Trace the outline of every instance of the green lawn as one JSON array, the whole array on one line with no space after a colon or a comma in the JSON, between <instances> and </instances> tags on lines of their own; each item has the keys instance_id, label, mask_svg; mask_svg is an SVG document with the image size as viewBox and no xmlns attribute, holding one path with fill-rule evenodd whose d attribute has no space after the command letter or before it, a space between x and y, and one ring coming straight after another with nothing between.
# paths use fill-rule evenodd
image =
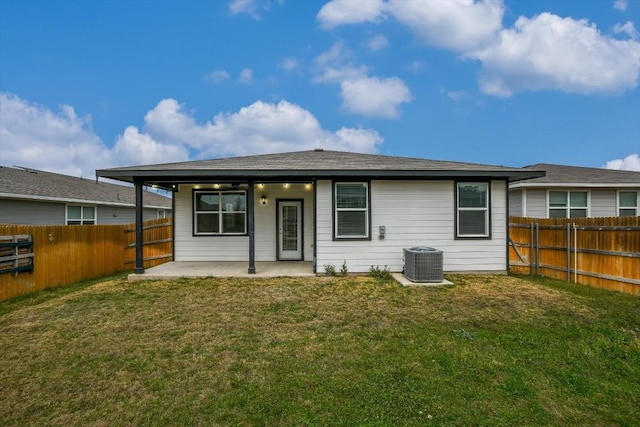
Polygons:
<instances>
[{"instance_id":1,"label":"green lawn","mask_svg":"<svg viewBox=\"0 0 640 427\"><path fill-rule=\"evenodd\" d=\"M455 286L443 288L404 288L392 282L384 283L370 277L278 279L217 279L129 282L120 277L78 285L0 303L0 425L223 425L246 426L325 425L329 426L522 425L637 425L640 415L640 298L556 281L502 276L450 276Z\"/></svg>"}]
</instances>

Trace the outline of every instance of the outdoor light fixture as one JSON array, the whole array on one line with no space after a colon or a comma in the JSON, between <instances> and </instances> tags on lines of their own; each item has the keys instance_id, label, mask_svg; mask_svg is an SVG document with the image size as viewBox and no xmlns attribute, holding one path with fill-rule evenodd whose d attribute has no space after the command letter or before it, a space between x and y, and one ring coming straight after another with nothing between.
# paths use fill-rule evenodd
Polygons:
<instances>
[{"instance_id":1,"label":"outdoor light fixture","mask_svg":"<svg viewBox=\"0 0 640 427\"><path fill-rule=\"evenodd\" d=\"M262 205L265 205L267 201L267 199L266 195L262 195L260 200L261 200Z\"/></svg>"},{"instance_id":2,"label":"outdoor light fixture","mask_svg":"<svg viewBox=\"0 0 640 427\"><path fill-rule=\"evenodd\" d=\"M285 188L289 188L289 183L284 183L283 186Z\"/></svg>"}]
</instances>

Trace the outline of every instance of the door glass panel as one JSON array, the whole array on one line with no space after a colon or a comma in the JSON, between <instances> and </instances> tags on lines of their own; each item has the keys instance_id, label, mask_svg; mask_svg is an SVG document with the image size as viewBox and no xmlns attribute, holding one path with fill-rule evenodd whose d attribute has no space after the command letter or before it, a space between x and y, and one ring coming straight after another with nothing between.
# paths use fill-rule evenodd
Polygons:
<instances>
[{"instance_id":1,"label":"door glass panel","mask_svg":"<svg viewBox=\"0 0 640 427\"><path fill-rule=\"evenodd\" d=\"M282 206L282 249L285 250L298 251L298 221L297 206Z\"/></svg>"}]
</instances>

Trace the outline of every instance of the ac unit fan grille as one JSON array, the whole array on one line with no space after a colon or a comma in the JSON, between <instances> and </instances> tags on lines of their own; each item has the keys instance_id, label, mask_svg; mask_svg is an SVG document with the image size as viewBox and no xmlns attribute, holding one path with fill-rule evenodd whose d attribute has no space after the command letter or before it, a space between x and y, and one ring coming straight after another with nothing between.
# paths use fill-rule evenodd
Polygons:
<instances>
[{"instance_id":1,"label":"ac unit fan grille","mask_svg":"<svg viewBox=\"0 0 640 427\"><path fill-rule=\"evenodd\" d=\"M414 248L404 249L405 269L404 275L413 282L430 282L435 283L443 281L443 252L430 247L412 247Z\"/></svg>"}]
</instances>

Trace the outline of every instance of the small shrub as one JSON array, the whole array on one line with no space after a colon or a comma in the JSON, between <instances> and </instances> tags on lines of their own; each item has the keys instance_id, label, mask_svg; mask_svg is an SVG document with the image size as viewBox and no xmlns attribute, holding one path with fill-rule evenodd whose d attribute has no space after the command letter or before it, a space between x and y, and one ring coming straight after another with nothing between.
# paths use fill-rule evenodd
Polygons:
<instances>
[{"instance_id":1,"label":"small shrub","mask_svg":"<svg viewBox=\"0 0 640 427\"><path fill-rule=\"evenodd\" d=\"M341 268L340 273L342 277L347 276L348 272L347 264L345 259L344 261Z\"/></svg>"},{"instance_id":2,"label":"small shrub","mask_svg":"<svg viewBox=\"0 0 640 427\"><path fill-rule=\"evenodd\" d=\"M373 266L373 264L370 268L369 273L370 276L382 281L388 281L392 279L392 276L389 268L385 264L384 268L380 268L379 266Z\"/></svg>"},{"instance_id":3,"label":"small shrub","mask_svg":"<svg viewBox=\"0 0 640 427\"><path fill-rule=\"evenodd\" d=\"M332 264L325 264L324 266L325 274L328 276L335 276L336 274L335 266Z\"/></svg>"}]
</instances>

